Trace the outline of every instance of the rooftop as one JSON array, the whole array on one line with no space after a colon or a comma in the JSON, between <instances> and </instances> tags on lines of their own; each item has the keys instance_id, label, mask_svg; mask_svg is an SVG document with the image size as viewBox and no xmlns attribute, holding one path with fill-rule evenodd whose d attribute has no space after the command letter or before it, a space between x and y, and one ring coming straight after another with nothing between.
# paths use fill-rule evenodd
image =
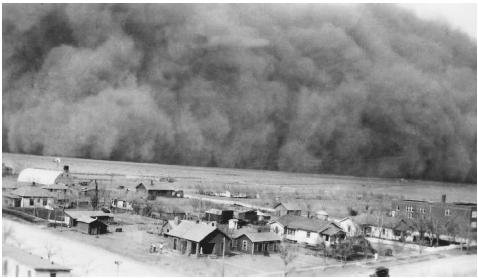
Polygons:
<instances>
[{"instance_id":1,"label":"rooftop","mask_svg":"<svg viewBox=\"0 0 478 278\"><path fill-rule=\"evenodd\" d=\"M276 233L270 232L243 232L237 231L239 232L234 234L234 238L236 238L240 237L244 235L249 238L252 242L260 242L275 241L279 241L282 239Z\"/></svg>"},{"instance_id":2,"label":"rooftop","mask_svg":"<svg viewBox=\"0 0 478 278\"><path fill-rule=\"evenodd\" d=\"M57 264L41 257L34 255L23 250L19 248L8 245L2 245L2 258L11 258L38 271L38 270L49 271L66 271L70 273L71 269Z\"/></svg>"},{"instance_id":3,"label":"rooftop","mask_svg":"<svg viewBox=\"0 0 478 278\"><path fill-rule=\"evenodd\" d=\"M332 224L332 222L324 220L316 219L312 219L300 216L290 215L286 215L281 217L276 220L275 221L283 225L293 229L299 229L309 231L318 231L325 228L326 227L330 224Z\"/></svg>"},{"instance_id":4,"label":"rooftop","mask_svg":"<svg viewBox=\"0 0 478 278\"><path fill-rule=\"evenodd\" d=\"M12 191L11 193L22 197L35 197L50 198L54 198L55 196L56 195L48 191L35 186L25 186L20 188L19 188Z\"/></svg>"},{"instance_id":5,"label":"rooftop","mask_svg":"<svg viewBox=\"0 0 478 278\"><path fill-rule=\"evenodd\" d=\"M55 184L57 178L62 175L63 171L54 170L42 169L26 168L20 172L17 181L20 182L32 183L34 182L38 184L47 185Z\"/></svg>"},{"instance_id":6,"label":"rooftop","mask_svg":"<svg viewBox=\"0 0 478 278\"><path fill-rule=\"evenodd\" d=\"M281 205L282 205L288 210L302 210L301 206L299 204L291 202L283 202L276 204L274 207L274 209Z\"/></svg>"},{"instance_id":7,"label":"rooftop","mask_svg":"<svg viewBox=\"0 0 478 278\"><path fill-rule=\"evenodd\" d=\"M113 217L113 214L109 213L106 213L102 211L90 211L70 210L65 210L65 213L74 219L78 219L87 217L88 218L103 217L107 216L109 217Z\"/></svg>"},{"instance_id":8,"label":"rooftop","mask_svg":"<svg viewBox=\"0 0 478 278\"><path fill-rule=\"evenodd\" d=\"M196 242L200 242L201 241L218 228L212 225L201 222L198 223L194 221L183 220L175 227L171 231L165 234L172 236L189 240Z\"/></svg>"}]
</instances>

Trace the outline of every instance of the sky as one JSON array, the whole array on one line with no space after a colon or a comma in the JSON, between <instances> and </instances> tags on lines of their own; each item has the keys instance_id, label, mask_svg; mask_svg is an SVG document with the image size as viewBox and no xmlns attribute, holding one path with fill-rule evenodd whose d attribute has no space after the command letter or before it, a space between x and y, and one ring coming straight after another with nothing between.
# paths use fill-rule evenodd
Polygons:
<instances>
[{"instance_id":1,"label":"sky","mask_svg":"<svg viewBox=\"0 0 478 278\"><path fill-rule=\"evenodd\" d=\"M421 18L429 20L442 20L446 21L454 27L464 32L473 38L477 38L476 19L476 4L441 4L407 4L403 3L398 5L412 10Z\"/></svg>"}]
</instances>

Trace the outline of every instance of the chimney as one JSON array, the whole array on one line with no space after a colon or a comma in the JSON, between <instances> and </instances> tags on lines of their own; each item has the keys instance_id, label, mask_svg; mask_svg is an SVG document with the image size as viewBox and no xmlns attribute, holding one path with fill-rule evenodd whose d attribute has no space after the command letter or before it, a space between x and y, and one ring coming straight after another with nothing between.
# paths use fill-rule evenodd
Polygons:
<instances>
[{"instance_id":1,"label":"chimney","mask_svg":"<svg viewBox=\"0 0 478 278\"><path fill-rule=\"evenodd\" d=\"M446 194L443 194L442 197L442 203L446 203Z\"/></svg>"}]
</instances>

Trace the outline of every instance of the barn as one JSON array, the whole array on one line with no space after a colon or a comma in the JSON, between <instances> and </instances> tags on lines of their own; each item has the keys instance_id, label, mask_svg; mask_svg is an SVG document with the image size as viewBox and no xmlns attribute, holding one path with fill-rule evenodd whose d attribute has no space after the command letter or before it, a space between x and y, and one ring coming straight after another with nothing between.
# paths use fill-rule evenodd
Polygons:
<instances>
[{"instance_id":1,"label":"barn","mask_svg":"<svg viewBox=\"0 0 478 278\"><path fill-rule=\"evenodd\" d=\"M55 170L41 169L30 168L26 168L19 173L17 180L17 182L22 183L32 184L49 185L53 185L58 183L62 183L67 185L72 184L72 179L69 173L67 172Z\"/></svg>"}]
</instances>

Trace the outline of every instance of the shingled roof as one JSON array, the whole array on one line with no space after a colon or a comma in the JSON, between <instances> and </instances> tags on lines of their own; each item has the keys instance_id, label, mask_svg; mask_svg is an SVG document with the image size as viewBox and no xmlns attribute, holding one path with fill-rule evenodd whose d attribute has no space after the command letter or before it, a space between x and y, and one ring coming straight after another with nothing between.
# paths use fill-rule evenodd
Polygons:
<instances>
[{"instance_id":1,"label":"shingled roof","mask_svg":"<svg viewBox=\"0 0 478 278\"><path fill-rule=\"evenodd\" d=\"M164 234L171 236L185 239L190 240L196 242L200 242L210 234L216 230L220 231L222 233L217 227L201 222L197 223L192 221L183 220L175 227L169 232ZM223 234L227 237L229 236Z\"/></svg>"},{"instance_id":2,"label":"shingled roof","mask_svg":"<svg viewBox=\"0 0 478 278\"><path fill-rule=\"evenodd\" d=\"M285 207L288 210L302 210L301 206L299 204L291 202L280 202L274 206L274 209L281 205Z\"/></svg>"},{"instance_id":3,"label":"shingled roof","mask_svg":"<svg viewBox=\"0 0 478 278\"><path fill-rule=\"evenodd\" d=\"M46 190L33 186L25 186L23 187L22 187L12 191L11 193L22 197L31 197L50 198L54 198L55 196L56 195Z\"/></svg>"}]
</instances>

